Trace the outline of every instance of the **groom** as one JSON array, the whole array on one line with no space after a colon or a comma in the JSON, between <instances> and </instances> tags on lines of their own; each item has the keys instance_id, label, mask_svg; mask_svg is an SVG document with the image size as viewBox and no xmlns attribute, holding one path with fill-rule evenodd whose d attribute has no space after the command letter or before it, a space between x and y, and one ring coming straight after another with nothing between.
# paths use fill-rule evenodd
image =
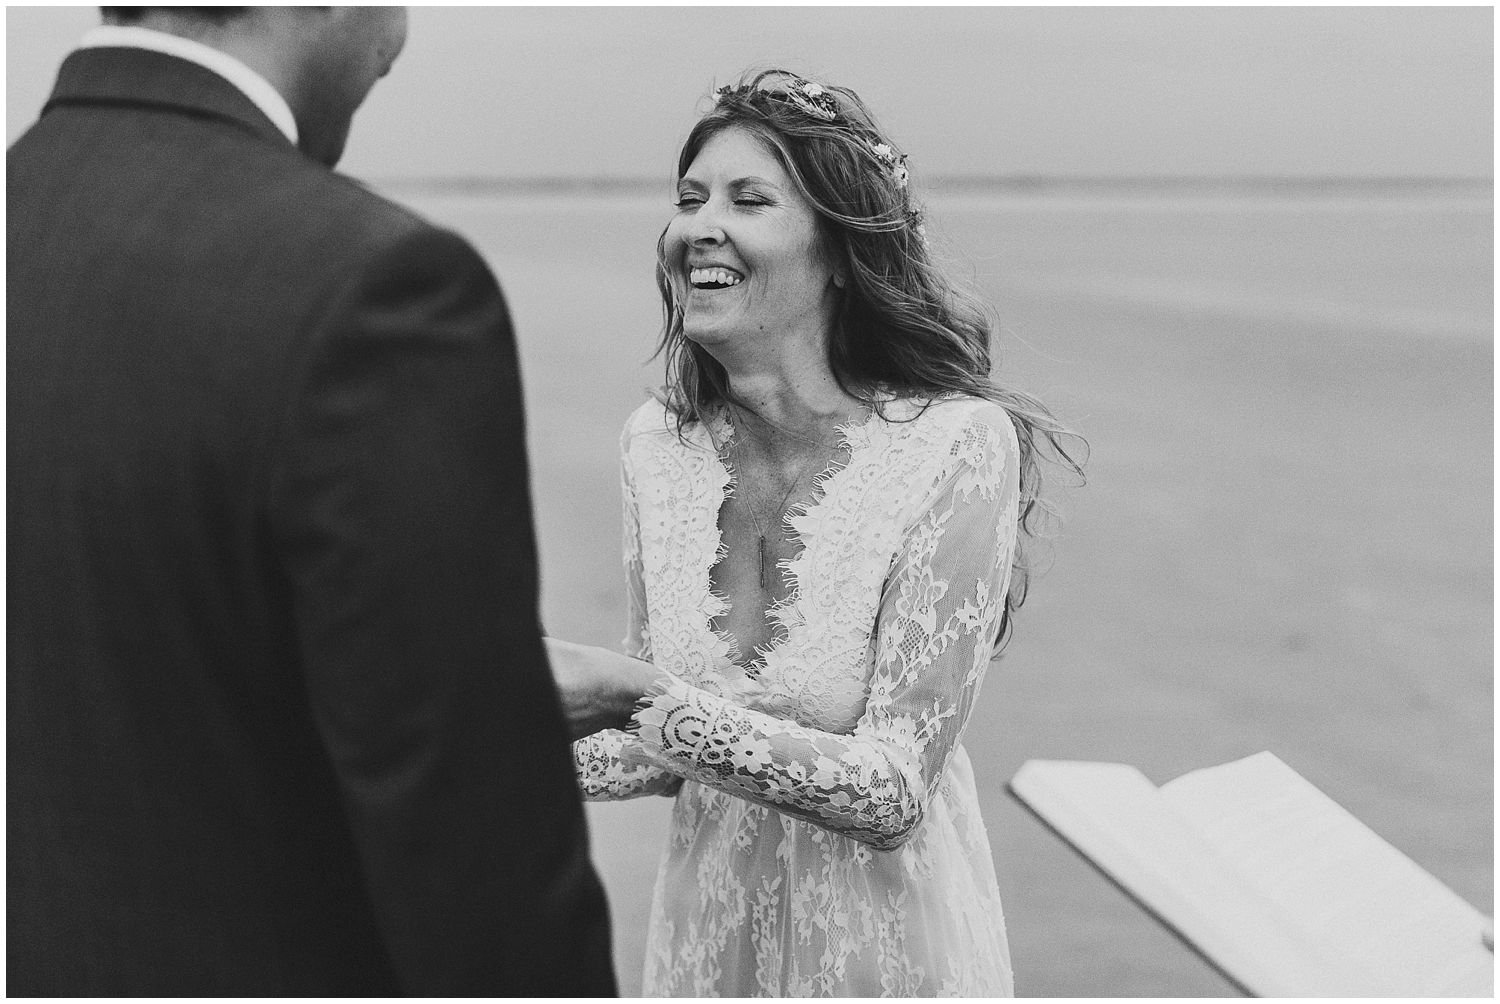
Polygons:
<instances>
[{"instance_id":1,"label":"groom","mask_svg":"<svg viewBox=\"0 0 1500 1004\"><path fill-rule=\"evenodd\" d=\"M505 306L492 275L471 247L334 173L353 113L405 42L402 8L105 8L107 23L66 60L41 118L8 152L8 992L14 995L613 995L606 911L589 852L559 705L542 648L516 355Z\"/></svg>"}]
</instances>

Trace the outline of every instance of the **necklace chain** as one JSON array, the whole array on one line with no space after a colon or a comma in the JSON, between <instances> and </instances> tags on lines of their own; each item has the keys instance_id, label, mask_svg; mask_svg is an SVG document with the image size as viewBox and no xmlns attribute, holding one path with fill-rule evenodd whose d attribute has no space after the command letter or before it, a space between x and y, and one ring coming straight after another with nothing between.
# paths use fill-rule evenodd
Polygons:
<instances>
[{"instance_id":1,"label":"necklace chain","mask_svg":"<svg viewBox=\"0 0 1500 1004\"><path fill-rule=\"evenodd\" d=\"M767 564L767 528L758 517L753 506L747 498L744 509L755 529L758 538L759 584L762 591L767 588L766 568ZM824 456L816 453L810 462L798 471L776 506L777 525L781 525L786 518L788 502L797 488ZM831 448L827 442L798 434L752 412L757 419L786 436L827 449ZM741 451L741 428L735 419L736 406L730 403L728 413L733 439L733 452L737 458ZM743 488L743 463L736 463Z\"/></svg>"}]
</instances>

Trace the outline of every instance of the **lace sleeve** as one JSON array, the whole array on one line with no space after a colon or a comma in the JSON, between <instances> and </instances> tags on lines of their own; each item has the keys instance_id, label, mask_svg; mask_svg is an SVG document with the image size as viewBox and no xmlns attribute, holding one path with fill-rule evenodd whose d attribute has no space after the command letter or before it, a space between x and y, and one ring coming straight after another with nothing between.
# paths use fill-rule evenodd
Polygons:
<instances>
[{"instance_id":1,"label":"lace sleeve","mask_svg":"<svg viewBox=\"0 0 1500 1004\"><path fill-rule=\"evenodd\" d=\"M815 730L738 706L664 673L647 693L636 713L643 759L705 784L759 802L885 850L901 845L913 832L960 739L997 639L1016 532L1018 486L1013 432L1004 418L1004 428L975 419L953 447L953 462L932 504L916 520L888 577L878 614L874 665L866 709L852 734L844 735Z\"/></svg>"},{"instance_id":2,"label":"lace sleeve","mask_svg":"<svg viewBox=\"0 0 1500 1004\"><path fill-rule=\"evenodd\" d=\"M639 756L640 741L634 734L619 730L604 730L574 742L573 747L576 775L584 798L591 801L620 800L651 795L675 795L683 782L680 776L642 761ZM627 627L622 649L626 655L650 662L651 652L634 483L627 451L622 449L622 474L624 563L627 581Z\"/></svg>"}]
</instances>

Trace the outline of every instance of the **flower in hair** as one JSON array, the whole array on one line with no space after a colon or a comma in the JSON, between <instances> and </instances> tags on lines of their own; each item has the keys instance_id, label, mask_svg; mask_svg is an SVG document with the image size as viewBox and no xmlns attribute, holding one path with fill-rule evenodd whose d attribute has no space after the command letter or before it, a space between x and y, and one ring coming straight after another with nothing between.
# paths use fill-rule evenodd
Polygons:
<instances>
[{"instance_id":1,"label":"flower in hair","mask_svg":"<svg viewBox=\"0 0 1500 1004\"><path fill-rule=\"evenodd\" d=\"M928 238L922 213L919 209L913 208L907 212L907 223L911 228L918 240L924 247L928 246Z\"/></svg>"},{"instance_id":2,"label":"flower in hair","mask_svg":"<svg viewBox=\"0 0 1500 1004\"><path fill-rule=\"evenodd\" d=\"M838 118L839 111L836 101L819 84L798 78L783 92L785 97L807 114L824 121L832 122Z\"/></svg>"},{"instance_id":3,"label":"flower in hair","mask_svg":"<svg viewBox=\"0 0 1500 1004\"><path fill-rule=\"evenodd\" d=\"M865 143L875 157L885 165L897 186L903 188L907 187L909 180L909 173L905 165L905 156L897 152L888 144L865 139Z\"/></svg>"}]
</instances>

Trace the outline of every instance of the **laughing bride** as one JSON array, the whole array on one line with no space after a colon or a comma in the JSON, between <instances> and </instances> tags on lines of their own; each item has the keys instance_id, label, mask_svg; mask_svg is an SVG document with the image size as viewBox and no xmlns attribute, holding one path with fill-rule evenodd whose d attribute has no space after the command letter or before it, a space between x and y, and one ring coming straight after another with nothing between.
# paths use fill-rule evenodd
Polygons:
<instances>
[{"instance_id":1,"label":"laughing bride","mask_svg":"<svg viewBox=\"0 0 1500 1004\"><path fill-rule=\"evenodd\" d=\"M1062 429L1035 399L990 382L990 325L984 308L948 283L931 260L904 161L853 91L770 70L717 92L715 106L694 127L679 156L676 212L660 240L658 277L666 315L667 392L630 417L622 441L630 626L625 655L554 640L550 652L575 722L577 775L588 799L670 795L677 798L654 897L643 989L644 996L1010 996L1012 972L992 858L962 737L987 667L1006 637L1026 589L1020 541L1031 533L1044 450L1071 468Z\"/></svg>"}]
</instances>

